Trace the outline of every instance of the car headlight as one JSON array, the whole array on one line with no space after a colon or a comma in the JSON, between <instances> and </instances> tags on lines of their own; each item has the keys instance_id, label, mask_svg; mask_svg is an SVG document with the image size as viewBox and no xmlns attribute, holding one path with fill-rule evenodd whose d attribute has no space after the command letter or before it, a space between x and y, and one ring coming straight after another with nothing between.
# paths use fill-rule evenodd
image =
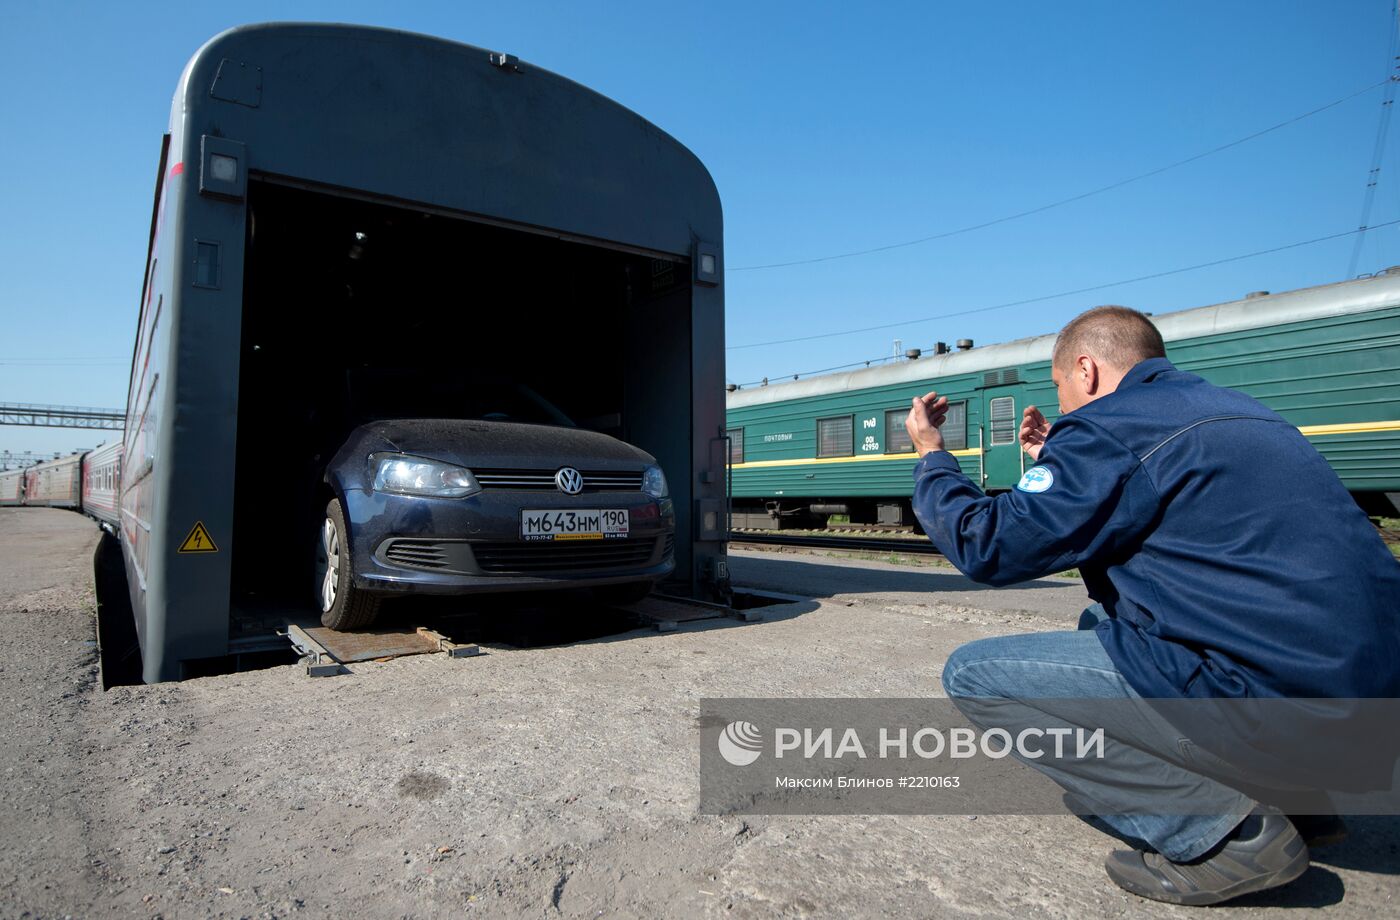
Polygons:
<instances>
[{"instance_id":1,"label":"car headlight","mask_svg":"<svg viewBox=\"0 0 1400 920\"><path fill-rule=\"evenodd\" d=\"M375 471L373 485L375 491L410 495L460 498L480 492L481 487L469 470L449 464L400 454L389 454L370 457Z\"/></svg>"},{"instance_id":2,"label":"car headlight","mask_svg":"<svg viewBox=\"0 0 1400 920\"><path fill-rule=\"evenodd\" d=\"M660 467L651 465L644 473L642 484L642 491L656 499L666 498L669 493L666 478Z\"/></svg>"}]
</instances>

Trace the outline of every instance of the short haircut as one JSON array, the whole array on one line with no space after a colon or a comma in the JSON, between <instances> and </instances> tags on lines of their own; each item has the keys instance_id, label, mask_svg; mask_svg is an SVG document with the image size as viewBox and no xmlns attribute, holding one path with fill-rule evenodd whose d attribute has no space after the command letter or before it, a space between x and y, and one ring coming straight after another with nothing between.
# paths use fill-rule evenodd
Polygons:
<instances>
[{"instance_id":1,"label":"short haircut","mask_svg":"<svg viewBox=\"0 0 1400 920\"><path fill-rule=\"evenodd\" d=\"M1052 358L1053 365L1062 368L1079 355L1087 354L1106 366L1125 371L1146 359L1166 356L1164 341L1158 329L1144 313L1122 306L1106 305L1093 308L1079 315L1062 329L1055 342Z\"/></svg>"}]
</instances>

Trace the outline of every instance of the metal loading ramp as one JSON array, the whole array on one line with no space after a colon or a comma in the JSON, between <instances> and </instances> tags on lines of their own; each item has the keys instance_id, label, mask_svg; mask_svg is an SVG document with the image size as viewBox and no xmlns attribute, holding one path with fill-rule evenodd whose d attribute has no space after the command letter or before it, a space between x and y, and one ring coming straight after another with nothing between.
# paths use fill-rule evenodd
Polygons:
<instances>
[{"instance_id":1,"label":"metal loading ramp","mask_svg":"<svg viewBox=\"0 0 1400 920\"><path fill-rule=\"evenodd\" d=\"M303 656L309 676L327 676L344 672L344 665L358 662L386 660L409 655L445 653L450 657L473 657L480 654L478 645L456 643L434 630L424 627L387 628L354 632L342 632L319 626L309 627L288 623L286 637Z\"/></svg>"},{"instance_id":2,"label":"metal loading ramp","mask_svg":"<svg viewBox=\"0 0 1400 920\"><path fill-rule=\"evenodd\" d=\"M411 655L444 653L453 658L472 657L482 654L480 645L473 641L457 641L475 637L482 630L470 614L431 618L435 627L403 625L351 632L341 632L317 625L284 621L284 630L277 630L300 653L309 676L328 676L347 672L347 665L369 661L383 661ZM759 619L762 613L749 607L786 601L787 597L753 598L758 604L747 603L739 607L655 594L631 605L592 609L596 613L609 613L620 617L633 628L653 629L659 632L675 631L681 624L718 619L730 619L747 622ZM563 642L587 641L583 638L571 638ZM489 636L481 641L493 642Z\"/></svg>"}]
</instances>

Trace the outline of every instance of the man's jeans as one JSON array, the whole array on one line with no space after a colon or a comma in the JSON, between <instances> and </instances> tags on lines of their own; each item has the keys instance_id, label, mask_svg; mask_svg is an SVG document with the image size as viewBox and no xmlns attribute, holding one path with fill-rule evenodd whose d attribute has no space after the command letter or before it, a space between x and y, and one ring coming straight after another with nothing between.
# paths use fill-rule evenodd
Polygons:
<instances>
[{"instance_id":1,"label":"man's jeans","mask_svg":"<svg viewBox=\"0 0 1400 920\"><path fill-rule=\"evenodd\" d=\"M1022 727L1061 724L1105 729L1104 759L1018 759L1050 777L1091 809L1100 805L1100 819L1125 836L1139 838L1173 861L1187 861L1202 855L1226 836L1257 804L1247 795L1197 771L1229 776L1231 767L1195 746L1128 686L1092 629L1106 614L1096 604L1084 612L1077 632L1060 631L984 639L958 647L946 662L942 679L944 688L970 721L982 729L1003 728L1015 735ZM1084 703L1061 705L1054 700L1080 701L1088 699L1129 701L1100 709L1089 726Z\"/></svg>"}]
</instances>

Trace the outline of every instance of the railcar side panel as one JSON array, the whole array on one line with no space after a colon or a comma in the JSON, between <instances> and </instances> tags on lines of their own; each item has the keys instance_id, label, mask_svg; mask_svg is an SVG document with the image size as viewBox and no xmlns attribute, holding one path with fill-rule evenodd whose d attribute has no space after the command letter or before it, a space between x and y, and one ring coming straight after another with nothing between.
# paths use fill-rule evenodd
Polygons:
<instances>
[{"instance_id":1,"label":"railcar side panel","mask_svg":"<svg viewBox=\"0 0 1400 920\"><path fill-rule=\"evenodd\" d=\"M1169 354L1180 368L1255 397L1299 427L1326 458L1350 491L1400 491L1400 357L1400 307L1393 308L1169 343Z\"/></svg>"},{"instance_id":2,"label":"railcar side panel","mask_svg":"<svg viewBox=\"0 0 1400 920\"><path fill-rule=\"evenodd\" d=\"M115 527L120 521L117 502L122 452L122 443L118 441L90 451L85 458L82 487L82 511L92 517Z\"/></svg>"},{"instance_id":3,"label":"railcar side panel","mask_svg":"<svg viewBox=\"0 0 1400 920\"><path fill-rule=\"evenodd\" d=\"M33 466L25 470L25 488L24 505L42 506L77 509L80 505L81 473L83 455L76 454Z\"/></svg>"},{"instance_id":4,"label":"railcar side panel","mask_svg":"<svg viewBox=\"0 0 1400 920\"><path fill-rule=\"evenodd\" d=\"M977 482L981 477L980 429L982 410L973 376L962 377L765 404L730 412L728 427L731 431L743 429L743 460L733 466L733 493L736 498L814 499L824 497L874 497L912 493L910 469L915 456L909 449L890 451L900 433L891 426L900 426L913 397L937 389L952 401L966 403L968 438L955 454L964 472ZM839 456L818 457L818 430L821 420L841 424L849 418L851 434L849 452Z\"/></svg>"},{"instance_id":5,"label":"railcar side panel","mask_svg":"<svg viewBox=\"0 0 1400 920\"><path fill-rule=\"evenodd\" d=\"M23 489L25 478L25 472L23 469L0 472L0 506L17 506L23 504Z\"/></svg>"}]
</instances>

